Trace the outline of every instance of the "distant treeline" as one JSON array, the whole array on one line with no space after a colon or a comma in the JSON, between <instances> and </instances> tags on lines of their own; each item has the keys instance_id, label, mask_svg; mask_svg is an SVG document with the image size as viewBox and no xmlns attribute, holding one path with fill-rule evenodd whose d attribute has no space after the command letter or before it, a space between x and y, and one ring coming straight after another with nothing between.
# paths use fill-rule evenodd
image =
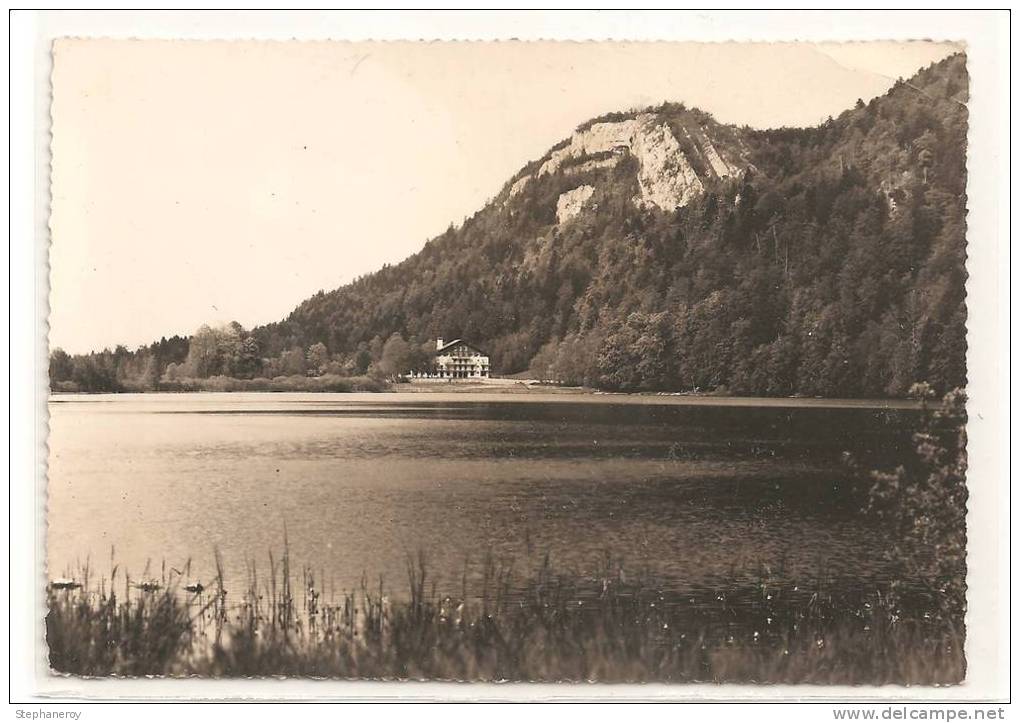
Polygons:
<instances>
[{"instance_id":1,"label":"distant treeline","mask_svg":"<svg viewBox=\"0 0 1020 723\"><path fill-rule=\"evenodd\" d=\"M377 391L385 387L385 381L414 369L424 369L431 361L431 343L409 343L396 333L385 341L377 337L350 353L330 354L323 343L315 343L305 349L296 346L272 357L262 357L259 342L237 322L219 327L203 326L188 338L176 336L130 351L124 347L73 356L58 348L51 353L49 367L50 386L53 391L76 392L206 391Z\"/></svg>"}]
</instances>

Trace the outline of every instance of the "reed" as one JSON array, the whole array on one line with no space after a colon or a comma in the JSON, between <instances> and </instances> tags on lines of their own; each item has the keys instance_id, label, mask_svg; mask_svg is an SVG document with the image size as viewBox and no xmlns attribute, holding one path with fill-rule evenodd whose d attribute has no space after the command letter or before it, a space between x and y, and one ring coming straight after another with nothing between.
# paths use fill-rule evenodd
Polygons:
<instances>
[{"instance_id":1,"label":"reed","mask_svg":"<svg viewBox=\"0 0 1020 723\"><path fill-rule=\"evenodd\" d=\"M390 386L384 381L366 376L347 377L331 374L316 377L298 376L280 376L270 379L260 377L252 379L245 379L223 376L216 376L205 378L186 378L160 381L157 391L168 392L321 392L337 393L358 392L376 392L385 391ZM153 391L143 385L135 387L129 384L124 386L126 391ZM78 391L66 383L56 391Z\"/></svg>"},{"instance_id":2,"label":"reed","mask_svg":"<svg viewBox=\"0 0 1020 723\"><path fill-rule=\"evenodd\" d=\"M355 679L516 681L701 682L945 685L961 682L965 672L962 627L927 613L922 600L915 615L904 614L902 598L887 599L879 591L850 601L818 581L809 595L805 586L779 585L764 567L757 582L679 598L643 575L626 575L622 564L606 554L593 575L557 574L547 555L533 571L518 577L511 563L498 563L490 556L481 562L481 591L469 595L467 564L458 596L437 594L424 553L408 558L406 594L392 600L380 579L376 586L364 576L358 590L325 596L322 576L305 567L295 588L288 545L280 556L271 556L268 580L249 560L246 589L234 597L224 587L223 563L217 554L216 576L206 587L189 581L190 562L182 573L164 568L158 587L143 586L124 573L124 594L114 593L118 572L97 583L86 567L74 578L80 586L50 585L46 624L51 666L57 672L88 676L302 676Z\"/></svg>"}]
</instances>

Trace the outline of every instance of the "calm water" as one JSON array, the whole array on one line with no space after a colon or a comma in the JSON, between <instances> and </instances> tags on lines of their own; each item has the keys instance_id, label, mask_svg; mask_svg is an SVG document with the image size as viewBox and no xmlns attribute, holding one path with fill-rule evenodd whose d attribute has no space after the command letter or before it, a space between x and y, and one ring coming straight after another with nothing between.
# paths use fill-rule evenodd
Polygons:
<instances>
[{"instance_id":1,"label":"calm water","mask_svg":"<svg viewBox=\"0 0 1020 723\"><path fill-rule=\"evenodd\" d=\"M250 560L266 575L270 549L279 557L287 531L293 570L309 565L337 591L356 588L364 572L399 596L405 584L407 554L424 551L441 591L459 592L466 561L475 565L488 552L522 570L537 566L546 552L557 569L590 574L607 551L629 570L650 572L680 594L756 579L763 564L793 583L827 575L854 589L882 583L889 571L882 554L889 542L883 531L863 520L846 498L847 479L838 458L844 449L875 460L896 460L914 411L880 405L568 395L362 394L178 394L174 395L60 395L51 399L48 551L50 576L61 576L89 558L94 575L109 575L111 555L138 580L146 568L158 578L162 562L181 569L190 557L192 579L209 580L214 572L214 550L220 550L227 572L227 589L243 589Z\"/></svg>"}]
</instances>

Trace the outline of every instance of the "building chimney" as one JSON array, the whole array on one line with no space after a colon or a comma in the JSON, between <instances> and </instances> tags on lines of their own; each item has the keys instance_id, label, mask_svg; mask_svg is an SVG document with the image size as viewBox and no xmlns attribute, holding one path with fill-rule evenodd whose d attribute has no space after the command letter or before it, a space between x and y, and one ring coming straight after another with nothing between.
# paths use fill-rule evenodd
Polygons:
<instances>
[{"instance_id":1,"label":"building chimney","mask_svg":"<svg viewBox=\"0 0 1020 723\"><path fill-rule=\"evenodd\" d=\"M441 349L444 345L444 341L441 337L436 339L436 348L437 350Z\"/></svg>"}]
</instances>

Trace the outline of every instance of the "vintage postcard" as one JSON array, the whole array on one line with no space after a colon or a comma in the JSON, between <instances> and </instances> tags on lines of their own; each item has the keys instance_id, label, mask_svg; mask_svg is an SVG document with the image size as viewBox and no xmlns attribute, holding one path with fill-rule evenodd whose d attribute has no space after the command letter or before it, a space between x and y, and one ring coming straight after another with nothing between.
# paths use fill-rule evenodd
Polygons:
<instances>
[{"instance_id":1,"label":"vintage postcard","mask_svg":"<svg viewBox=\"0 0 1020 723\"><path fill-rule=\"evenodd\" d=\"M52 42L48 450L45 510L45 646L50 675L93 678L287 678L376 681L711 684L849 686L959 687L968 680L968 462L968 135L972 84L966 43L924 40L843 43L186 41L69 37Z\"/></svg>"}]
</instances>

